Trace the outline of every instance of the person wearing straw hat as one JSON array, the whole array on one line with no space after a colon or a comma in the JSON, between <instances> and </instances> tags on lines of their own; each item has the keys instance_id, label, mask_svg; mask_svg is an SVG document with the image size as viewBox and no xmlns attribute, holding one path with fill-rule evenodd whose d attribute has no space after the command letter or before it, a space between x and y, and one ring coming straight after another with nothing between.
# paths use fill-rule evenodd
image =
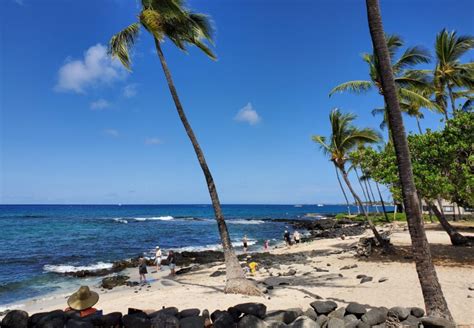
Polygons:
<instances>
[{"instance_id":1,"label":"person wearing straw hat","mask_svg":"<svg viewBox=\"0 0 474 328\"><path fill-rule=\"evenodd\" d=\"M73 311L78 313L81 318L89 316L95 314L103 314L95 308L92 307L97 303L99 299L99 295L95 292L90 290L88 286L81 286L78 291L77 291L70 296L67 301L69 307L64 312Z\"/></svg>"}]
</instances>

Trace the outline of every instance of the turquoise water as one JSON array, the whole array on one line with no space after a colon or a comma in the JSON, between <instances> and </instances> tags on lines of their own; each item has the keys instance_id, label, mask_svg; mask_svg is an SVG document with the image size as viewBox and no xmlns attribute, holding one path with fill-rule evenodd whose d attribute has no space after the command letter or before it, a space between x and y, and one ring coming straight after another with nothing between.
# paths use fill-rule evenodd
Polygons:
<instances>
[{"instance_id":1,"label":"turquoise water","mask_svg":"<svg viewBox=\"0 0 474 328\"><path fill-rule=\"evenodd\" d=\"M61 276L60 272L107 267L114 261L132 257L142 254L151 255L155 246L160 245L162 249L186 250L219 249L219 239L211 205L13 205L0 205L0 219L2 239L0 247L0 306L60 290L67 284L79 279ZM338 205L326 205L322 206L310 205L301 206L289 205L224 205L223 209L232 240L239 251L241 239L245 233L249 237L250 250L257 250L265 239L270 239L273 244L280 241L286 227L284 223L268 221L273 218L299 219L308 213L318 213L322 216L344 212L347 207Z\"/></svg>"}]
</instances>

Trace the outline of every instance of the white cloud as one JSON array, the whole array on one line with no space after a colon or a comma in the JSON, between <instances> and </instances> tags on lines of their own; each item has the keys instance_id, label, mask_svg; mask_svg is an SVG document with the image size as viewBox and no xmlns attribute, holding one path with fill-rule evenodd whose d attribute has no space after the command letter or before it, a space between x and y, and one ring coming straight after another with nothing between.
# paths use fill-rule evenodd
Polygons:
<instances>
[{"instance_id":1,"label":"white cloud","mask_svg":"<svg viewBox=\"0 0 474 328\"><path fill-rule=\"evenodd\" d=\"M137 84L127 84L123 89L123 96L127 98L131 98L135 96L137 93Z\"/></svg>"},{"instance_id":2,"label":"white cloud","mask_svg":"<svg viewBox=\"0 0 474 328\"><path fill-rule=\"evenodd\" d=\"M234 118L234 120L238 121L239 122L243 122L247 123L251 125L255 125L261 121L261 117L258 114L253 108L251 103L248 103L247 105L240 109Z\"/></svg>"},{"instance_id":3,"label":"white cloud","mask_svg":"<svg viewBox=\"0 0 474 328\"><path fill-rule=\"evenodd\" d=\"M100 110L104 109L108 107L110 107L110 103L107 100L103 99L99 99L95 101L94 101L90 104L90 108L93 110Z\"/></svg>"},{"instance_id":4,"label":"white cloud","mask_svg":"<svg viewBox=\"0 0 474 328\"><path fill-rule=\"evenodd\" d=\"M58 70L58 81L55 87L55 91L70 91L78 93L85 93L86 89L97 86L110 84L115 81L124 79L126 76L126 71L117 59L112 60L108 55L106 47L102 44L98 44L89 48L84 54L84 59L74 60L67 59L65 64Z\"/></svg>"},{"instance_id":5,"label":"white cloud","mask_svg":"<svg viewBox=\"0 0 474 328\"><path fill-rule=\"evenodd\" d=\"M107 129L103 130L103 133L107 135L107 136L114 137L118 137L120 134L118 130L114 129Z\"/></svg>"},{"instance_id":6,"label":"white cloud","mask_svg":"<svg viewBox=\"0 0 474 328\"><path fill-rule=\"evenodd\" d=\"M145 140L145 144L150 145L158 145L163 143L163 141L161 139L154 137L150 138L148 138Z\"/></svg>"}]
</instances>

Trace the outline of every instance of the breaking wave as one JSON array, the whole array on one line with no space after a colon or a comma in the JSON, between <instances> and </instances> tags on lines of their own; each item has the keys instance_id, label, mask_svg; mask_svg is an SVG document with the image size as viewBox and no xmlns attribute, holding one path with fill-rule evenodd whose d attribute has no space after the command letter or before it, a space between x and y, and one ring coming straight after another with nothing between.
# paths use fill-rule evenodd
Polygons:
<instances>
[{"instance_id":1,"label":"breaking wave","mask_svg":"<svg viewBox=\"0 0 474 328\"><path fill-rule=\"evenodd\" d=\"M63 264L55 265L45 265L43 266L43 270L47 272L58 273L72 273L80 271L88 270L89 271L96 271L104 269L108 269L112 268L113 264L111 263L98 262L98 263L92 265L86 266L76 266Z\"/></svg>"}]
</instances>

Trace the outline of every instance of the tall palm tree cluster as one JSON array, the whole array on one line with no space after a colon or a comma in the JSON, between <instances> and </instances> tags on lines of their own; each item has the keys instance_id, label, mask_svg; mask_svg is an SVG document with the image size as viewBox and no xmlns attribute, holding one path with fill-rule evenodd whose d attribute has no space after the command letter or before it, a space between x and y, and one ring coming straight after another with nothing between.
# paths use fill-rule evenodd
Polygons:
<instances>
[{"instance_id":1,"label":"tall palm tree cluster","mask_svg":"<svg viewBox=\"0 0 474 328\"><path fill-rule=\"evenodd\" d=\"M431 257L421 219L416 191L414 185L401 110L419 119L423 117L422 108L443 113L446 117L450 116L447 103L451 103L451 115L456 115L456 111L471 107L473 78L473 63L463 64L459 58L474 46L474 38L467 36L458 36L455 32L441 31L436 40L436 67L430 71L413 69L418 64L428 64L431 58L427 51L419 47L407 48L399 58L395 59L396 52L404 45L402 39L395 35L384 36L378 0L366 0L369 27L373 43L373 53L364 55L363 59L369 67L369 80L348 82L335 87L330 94L343 91L362 92L375 88L384 98L384 107L373 112L384 112L384 121L389 124L390 138L396 150L398 166L416 265L428 314L438 315L452 319L443 296L431 261ZM143 30L153 39L160 63L179 117L191 142L207 183L224 252L227 278L225 292L260 296L260 290L250 281L246 279L233 249L222 211L215 183L202 150L181 103L161 46L165 40L170 40L179 50L186 51L189 46L195 46L211 59L217 59L210 47L213 43L213 28L208 16L188 10L183 0L142 0L137 20L112 37L109 44L109 54L119 59L127 69L131 69L131 50ZM373 232L381 244L385 244L373 225L361 200L354 190L348 177L347 163L350 159L350 152L366 144L380 142L381 136L371 128L358 129L353 123L355 116L336 109L330 112L331 137L314 136L313 140L319 144L335 167L338 179L340 172L347 187L364 214ZM458 108L455 103L459 99L465 99L464 104Z\"/></svg>"}]
</instances>

